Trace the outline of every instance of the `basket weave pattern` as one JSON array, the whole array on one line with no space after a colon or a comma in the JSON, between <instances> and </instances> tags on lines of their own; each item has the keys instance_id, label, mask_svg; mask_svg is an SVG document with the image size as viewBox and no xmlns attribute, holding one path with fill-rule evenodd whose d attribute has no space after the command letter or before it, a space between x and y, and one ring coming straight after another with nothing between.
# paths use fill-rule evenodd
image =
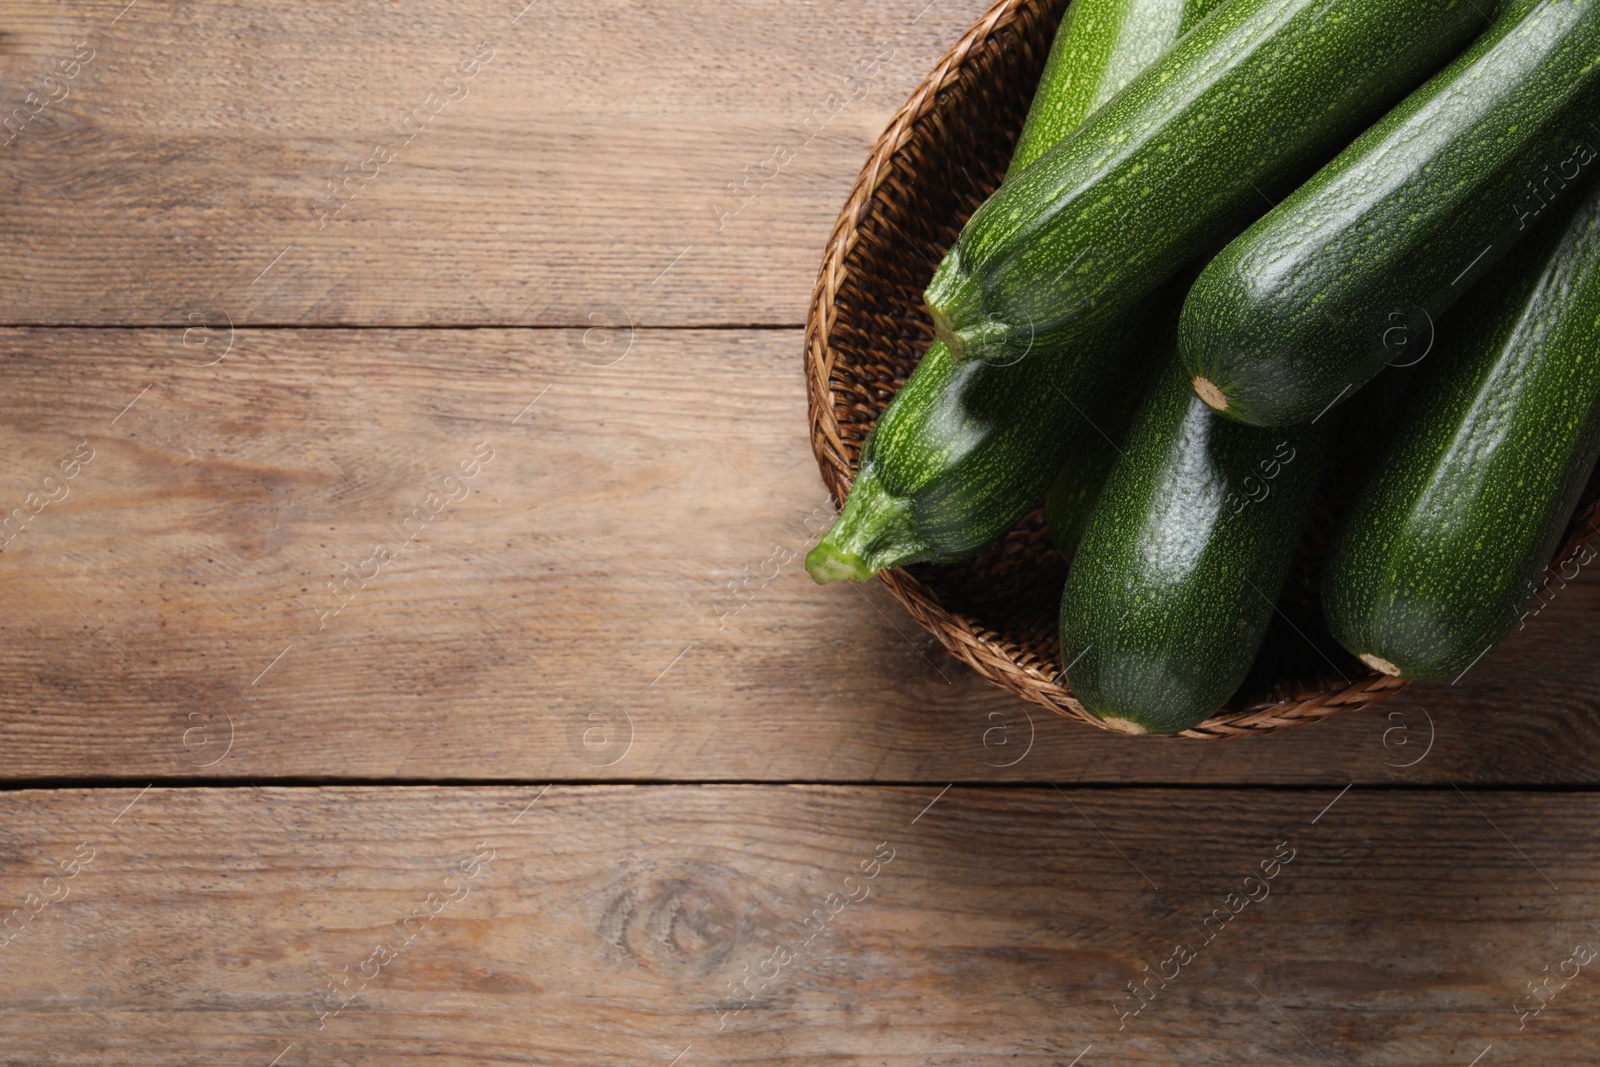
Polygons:
<instances>
[{"instance_id":1,"label":"basket weave pattern","mask_svg":"<svg viewBox=\"0 0 1600 1067\"><path fill-rule=\"evenodd\" d=\"M1062 0L1000 0L943 57L894 116L867 159L829 238L810 307L804 353L813 447L826 486L841 507L849 492L861 447L884 407L907 378L933 338L921 293L967 218L1001 181L1066 2ZM954 566L922 565L885 571L879 576L920 625L983 677L1051 711L1104 728L1061 683L1055 611L1067 565L1048 542L1042 512L1036 509L992 548ZM1325 486L1256 666L1229 706L1182 736L1212 739L1265 732L1367 705L1406 686L1406 682L1373 672L1338 647L1321 623L1316 575L1341 501L1358 484L1332 471ZM1598 485L1593 478L1556 560L1564 559L1592 533Z\"/></svg>"}]
</instances>

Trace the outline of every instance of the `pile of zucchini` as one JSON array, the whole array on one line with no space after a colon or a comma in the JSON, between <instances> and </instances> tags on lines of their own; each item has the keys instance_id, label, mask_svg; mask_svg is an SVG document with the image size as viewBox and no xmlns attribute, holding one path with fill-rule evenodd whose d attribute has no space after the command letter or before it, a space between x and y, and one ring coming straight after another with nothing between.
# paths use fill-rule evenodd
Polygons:
<instances>
[{"instance_id":1,"label":"pile of zucchini","mask_svg":"<svg viewBox=\"0 0 1600 1067\"><path fill-rule=\"evenodd\" d=\"M1600 453L1600 182L1600 0L1074 0L1063 20L1005 181L969 220L924 293L937 339L866 441L847 506L805 562L815 580L865 579L887 567L963 559L992 542L1046 496L1051 537L1072 562L1060 603L1062 669L1079 701L1108 724L1134 733L1183 731L1213 714L1240 686L1260 648L1331 451L1341 438L1373 442L1371 468L1324 561L1323 608L1332 635L1373 669L1414 680L1455 676L1475 662L1521 617Z\"/></svg>"}]
</instances>

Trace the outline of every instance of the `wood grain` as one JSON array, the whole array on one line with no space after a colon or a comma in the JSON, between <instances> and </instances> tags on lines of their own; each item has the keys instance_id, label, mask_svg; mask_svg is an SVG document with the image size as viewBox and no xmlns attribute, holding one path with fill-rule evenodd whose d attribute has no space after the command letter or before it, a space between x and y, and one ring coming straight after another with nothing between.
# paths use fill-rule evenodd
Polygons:
<instances>
[{"instance_id":1,"label":"wood grain","mask_svg":"<svg viewBox=\"0 0 1600 1067\"><path fill-rule=\"evenodd\" d=\"M342 5L166 2L113 0L85 5L11 4L0 62L0 117L18 110L14 136L0 128L0 241L10 252L0 264L5 324L561 324L802 324L822 245L867 150L912 87L988 5L987 0L921 0L863 5L837 0L776 4L534 0ZM63 80L82 43L91 57Z\"/></svg>"},{"instance_id":2,"label":"wood grain","mask_svg":"<svg viewBox=\"0 0 1600 1067\"><path fill-rule=\"evenodd\" d=\"M1163 790L559 786L551 789L208 789L9 793L0 825L0 898L15 908L76 856L90 861L43 891L60 899L15 926L0 952L8 1003L0 1018L0 1064L385 1064L940 1064L1222 1064L1469 1064L1594 1062L1600 990L1592 962L1525 1021L1528 981L1558 970L1580 943L1596 946L1597 798L1510 793ZM1128 983L1145 981L1145 967L1177 975L1134 1017ZM1186 965L1163 965L1181 942L1194 952ZM751 975L743 1005L728 990Z\"/></svg>"},{"instance_id":3,"label":"wood grain","mask_svg":"<svg viewBox=\"0 0 1600 1067\"><path fill-rule=\"evenodd\" d=\"M981 682L943 653L878 586L812 585L798 561L829 515L806 444L795 331L240 330L233 332L55 329L0 332L8 389L0 405L0 516L23 507L60 460L82 444L94 457L0 551L0 745L12 780L59 776L567 779L1288 782L1408 781L1595 783L1599 673L1589 637L1600 618L1600 589L1586 574L1456 686L1417 687L1390 705L1264 739L1219 744L1125 739L1046 717ZM416 512L475 449L493 450L461 500ZM398 554L383 566L373 556L379 542Z\"/></svg>"}]
</instances>

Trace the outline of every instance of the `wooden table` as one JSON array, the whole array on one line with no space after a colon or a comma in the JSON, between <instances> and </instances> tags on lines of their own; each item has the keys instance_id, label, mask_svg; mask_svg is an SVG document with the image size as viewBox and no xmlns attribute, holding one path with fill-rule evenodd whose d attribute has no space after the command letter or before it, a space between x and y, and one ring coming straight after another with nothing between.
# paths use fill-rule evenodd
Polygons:
<instances>
[{"instance_id":1,"label":"wooden table","mask_svg":"<svg viewBox=\"0 0 1600 1067\"><path fill-rule=\"evenodd\" d=\"M0 509L0 752L0 1063L17 1065L604 1064L1468 1064L1596 1062L1600 1008L1599 657L1600 586L1586 573L1456 685L1419 686L1371 710L1253 740L1213 743L1126 739L1046 717L967 674L876 585L814 587L797 562L830 513L807 445L800 354L804 310L823 240L865 153L895 105L983 8L983 0L771 3L694 1L115 3L10 6L0 40L4 191Z\"/></svg>"}]
</instances>

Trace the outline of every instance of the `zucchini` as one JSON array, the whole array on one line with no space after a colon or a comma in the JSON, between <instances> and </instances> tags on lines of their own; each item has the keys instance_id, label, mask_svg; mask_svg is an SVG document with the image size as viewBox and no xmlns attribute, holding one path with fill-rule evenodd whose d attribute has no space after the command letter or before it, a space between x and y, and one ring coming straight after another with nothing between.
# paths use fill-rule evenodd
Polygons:
<instances>
[{"instance_id":1,"label":"zucchini","mask_svg":"<svg viewBox=\"0 0 1600 1067\"><path fill-rule=\"evenodd\" d=\"M1000 536L1036 503L1077 439L1096 432L1074 406L1093 411L1096 397L1111 385L1107 368L1121 361L1139 338L1124 331L1089 339L1071 351L1039 358L1037 367L956 364L936 343L884 413L868 438L846 505L833 525L806 557L806 568L819 585L841 578L865 580L883 569L924 561L951 562L971 555Z\"/></svg>"},{"instance_id":2,"label":"zucchini","mask_svg":"<svg viewBox=\"0 0 1600 1067\"><path fill-rule=\"evenodd\" d=\"M971 217L924 292L936 332L955 357L1011 362L1037 346L1072 338L1117 309L1129 307L1188 261L1260 212L1262 198L1321 162L1446 62L1485 24L1471 0L1234 0L1213 12L1066 140L1001 186Z\"/></svg>"},{"instance_id":3,"label":"zucchini","mask_svg":"<svg viewBox=\"0 0 1600 1067\"><path fill-rule=\"evenodd\" d=\"M1600 188L1586 194L1566 220L1555 220L1497 267L1479 291L1493 296L1475 304L1441 330L1439 354L1421 368L1382 466L1376 470L1343 526L1325 566L1323 608L1332 633L1347 649L1380 672L1415 679L1457 677L1506 634L1530 602L1600 452Z\"/></svg>"},{"instance_id":4,"label":"zucchini","mask_svg":"<svg viewBox=\"0 0 1600 1067\"><path fill-rule=\"evenodd\" d=\"M1241 425L1221 418L1195 396L1174 349L1135 420L1126 443L1091 514L1062 593L1060 625L1064 670L1076 698L1091 712L1118 729L1134 733L1175 733L1205 720L1230 697L1246 677L1270 621L1322 473L1333 418L1315 426L1275 431Z\"/></svg>"},{"instance_id":5,"label":"zucchini","mask_svg":"<svg viewBox=\"0 0 1600 1067\"><path fill-rule=\"evenodd\" d=\"M1026 168L1073 132L1090 115L1171 48L1180 36L1218 6L1223 0L1075 0L1064 14L1007 173L1008 177Z\"/></svg>"},{"instance_id":6,"label":"zucchini","mask_svg":"<svg viewBox=\"0 0 1600 1067\"><path fill-rule=\"evenodd\" d=\"M850 495L837 521L805 559L808 571L819 584L843 578L865 580L882 569L925 561L949 562L968 556L1000 536L1036 503L1077 442L1101 436L1085 416L1114 399L1114 375L1144 339L1143 323L1117 324L1072 346L1038 352L1036 359L1006 367L972 363L958 367L943 344L936 341L885 410L863 448ZM1142 54L1170 46L1188 23L1200 18L1221 0L1077 0L1064 17L1013 157L1012 170L1027 165L1138 72L1117 43L1138 38ZM1089 470L1082 491L1098 491L1099 482Z\"/></svg>"},{"instance_id":7,"label":"zucchini","mask_svg":"<svg viewBox=\"0 0 1600 1067\"><path fill-rule=\"evenodd\" d=\"M1155 377L1165 368L1165 359L1145 360L1133 376L1126 362L1120 374L1130 385L1107 397L1095 408L1095 422L1074 439L1068 460L1046 494L1045 507L1048 532L1054 546L1070 559L1075 552L1112 468L1126 449L1129 428ZM1142 329L1159 355L1175 351L1177 317L1184 295L1196 272L1187 269L1167 284L1160 299L1151 301L1142 318L1126 317L1129 329ZM1154 319L1160 329L1152 330L1147 321ZM961 365L986 366L980 360Z\"/></svg>"},{"instance_id":8,"label":"zucchini","mask_svg":"<svg viewBox=\"0 0 1600 1067\"><path fill-rule=\"evenodd\" d=\"M1051 542L1066 556L1071 558L1081 540L1090 514L1119 455L1126 429L1126 420L1119 420L1116 424L1098 426L1099 433L1092 429L1076 441L1068 460L1047 492L1045 506L1048 531Z\"/></svg>"},{"instance_id":9,"label":"zucchini","mask_svg":"<svg viewBox=\"0 0 1600 1067\"><path fill-rule=\"evenodd\" d=\"M1183 355L1198 393L1232 418L1262 426L1306 422L1355 392L1387 365L1413 362L1427 353L1438 317L1559 201L1565 201L1595 160L1596 131L1588 122L1600 109L1600 0L1512 0L1489 32L1211 261L1191 291L1181 323Z\"/></svg>"}]
</instances>

